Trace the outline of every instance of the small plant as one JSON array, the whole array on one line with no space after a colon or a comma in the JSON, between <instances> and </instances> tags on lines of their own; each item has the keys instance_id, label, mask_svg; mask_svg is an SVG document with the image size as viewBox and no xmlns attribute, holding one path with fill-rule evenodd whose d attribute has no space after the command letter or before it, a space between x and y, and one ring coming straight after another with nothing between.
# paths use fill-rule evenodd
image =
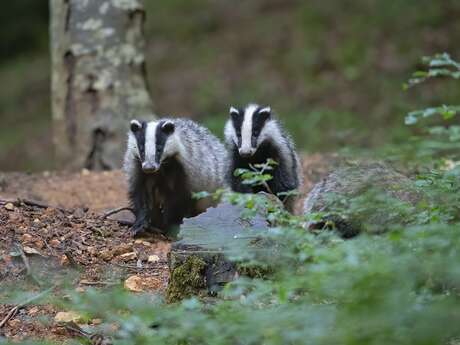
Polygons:
<instances>
[{"instance_id":1,"label":"small plant","mask_svg":"<svg viewBox=\"0 0 460 345\"><path fill-rule=\"evenodd\" d=\"M456 79L460 79L460 64L451 58L449 54L444 53L442 54L438 54L432 57L423 57L422 62L427 66L428 70L424 71L417 71L413 73L412 77L403 88L408 89L425 82L430 79L444 77ZM442 105L437 107L432 107L420 110L412 111L406 116L405 123L408 125L416 124L420 119L425 118L432 117L437 115L441 116L443 120L448 120L452 118L460 112L460 106L450 105Z\"/></svg>"},{"instance_id":2,"label":"small plant","mask_svg":"<svg viewBox=\"0 0 460 345\"><path fill-rule=\"evenodd\" d=\"M272 159L268 159L265 163L257 164L250 164L250 169L245 169L241 168L234 171L234 176L239 177L243 180L243 184L254 186L258 186L262 185L266 188L268 192L273 193L267 183L269 181L273 178L270 173L273 169L278 163Z\"/></svg>"}]
</instances>

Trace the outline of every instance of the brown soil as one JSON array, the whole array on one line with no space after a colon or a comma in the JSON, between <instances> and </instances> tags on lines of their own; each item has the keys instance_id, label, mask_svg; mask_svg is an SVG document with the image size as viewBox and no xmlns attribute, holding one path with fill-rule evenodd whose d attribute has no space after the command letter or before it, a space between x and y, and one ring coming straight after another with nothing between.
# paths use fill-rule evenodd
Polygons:
<instances>
[{"instance_id":1,"label":"brown soil","mask_svg":"<svg viewBox=\"0 0 460 345\"><path fill-rule=\"evenodd\" d=\"M43 173L35 174L13 173L0 174L0 272L0 300L9 304L0 304L0 324L13 307L27 299L11 302L11 292L20 288L34 294L40 293L50 284L60 286L60 282L65 282L78 291L83 291L89 287L101 289L122 284L129 288L130 283L139 284L133 288L149 293L164 293L168 280L167 257L171 243L160 235L139 239L133 239L127 226L121 225L117 220L132 220L132 215L126 211L104 220L104 211L127 205L125 181L121 172L89 172L84 170L78 173ZM32 302L18 310L0 329L0 335L15 340L30 338L54 340L60 342L78 335L54 321L59 308L46 304L36 304ZM330 160L321 155L303 156L304 178L303 196L327 173ZM38 206L31 206L27 201L36 201ZM301 211L302 196L296 208ZM60 287L56 287L52 292L58 295ZM23 251L26 261L20 256Z\"/></svg>"}]
</instances>

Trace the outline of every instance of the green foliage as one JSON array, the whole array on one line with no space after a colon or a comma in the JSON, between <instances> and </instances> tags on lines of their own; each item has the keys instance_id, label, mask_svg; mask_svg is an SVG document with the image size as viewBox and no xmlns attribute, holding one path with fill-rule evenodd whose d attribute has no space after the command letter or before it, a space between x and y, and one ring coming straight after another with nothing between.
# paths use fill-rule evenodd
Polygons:
<instances>
[{"instance_id":1,"label":"green foliage","mask_svg":"<svg viewBox=\"0 0 460 345\"><path fill-rule=\"evenodd\" d=\"M268 256L252 258L251 267L270 267L268 273L251 278L241 277L227 286L217 299L210 303L194 297L175 304L164 304L162 300L146 295L133 295L121 290L107 292L103 294L93 291L83 294L72 293L70 306L96 317L102 317L107 324L116 323L120 328L110 332L115 344L374 344L442 344L455 343L460 337L458 325L460 321L460 270L457 264L460 259L460 218L460 164L441 156L420 168L415 181L415 188L426 196L415 208L385 197L377 190L373 190L372 203L364 193L342 203L339 211L343 217L358 212L366 220L378 212L403 212L404 216L400 223L389 224L389 231L379 235L363 234L351 240L344 240L331 231L321 231L315 234L305 230L306 223L319 215L295 217L284 211L280 204L264 197L220 191L218 196L230 202L244 206L250 217L262 209L275 227L265 235L276 246ZM251 184L262 184L269 180L270 162L247 170L234 172ZM457 126L441 127L430 128L430 134L448 136L453 143L459 139L459 130ZM419 144L425 144L434 138L419 137Z\"/></svg>"},{"instance_id":2,"label":"green foliage","mask_svg":"<svg viewBox=\"0 0 460 345\"><path fill-rule=\"evenodd\" d=\"M430 197L415 208L407 208L406 218L410 218L410 226L405 220L398 224L392 224L388 232L378 235L363 234L351 240L344 240L331 231L324 231L314 234L304 229L309 217L295 217L288 214L275 202L257 195L244 195L220 191L219 197L244 206L250 211L263 209L278 224L264 236L275 245L268 255L252 258L249 268L257 266L271 268L264 273L239 278L229 285L211 302L195 296L174 304L166 304L159 298L148 295L134 295L122 290L114 290L101 293L93 289L83 294L72 292L67 303L68 307L105 321L101 328L117 344L337 344L450 344L460 339L458 324L460 320L460 270L457 264L460 259L459 207L460 203L460 167L454 162L445 160L435 168L417 175L415 186ZM371 216L376 207L391 213L395 207L400 212L405 205L383 198L376 192L373 205L363 196L344 203L342 212L362 211L363 217ZM260 170L246 176L253 183L263 183L265 171ZM119 328L109 330L108 324L116 324Z\"/></svg>"},{"instance_id":3,"label":"green foliage","mask_svg":"<svg viewBox=\"0 0 460 345\"><path fill-rule=\"evenodd\" d=\"M243 184L255 186L267 186L267 182L271 180L273 175L269 174L278 163L272 159L268 159L265 163L259 164L250 165L250 169L242 169L242 168L234 170L234 176L239 177L243 180Z\"/></svg>"},{"instance_id":4,"label":"green foliage","mask_svg":"<svg viewBox=\"0 0 460 345\"><path fill-rule=\"evenodd\" d=\"M424 57L422 60L424 64L428 67L428 71L419 71L415 72L407 84L403 85L406 89L413 87L426 81L433 78L446 77L456 79L460 79L460 64L451 58L449 54L444 53L436 55L433 57ZM460 112L460 106L451 106L443 105L438 107L431 107L426 109L410 112L405 119L405 123L408 125L416 124L421 118L426 118L439 115L445 120L450 120L457 114Z\"/></svg>"}]
</instances>

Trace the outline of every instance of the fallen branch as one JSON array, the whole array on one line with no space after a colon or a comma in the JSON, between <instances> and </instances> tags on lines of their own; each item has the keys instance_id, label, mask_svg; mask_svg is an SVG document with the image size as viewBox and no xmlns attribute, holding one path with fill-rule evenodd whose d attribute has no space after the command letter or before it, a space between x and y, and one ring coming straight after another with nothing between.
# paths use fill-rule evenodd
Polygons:
<instances>
[{"instance_id":1,"label":"fallen branch","mask_svg":"<svg viewBox=\"0 0 460 345\"><path fill-rule=\"evenodd\" d=\"M108 345L113 343L109 340L109 339L98 333L90 333L86 331L83 330L79 325L72 321L63 325L66 330L73 332L81 336L95 345L98 344L103 344Z\"/></svg>"},{"instance_id":2,"label":"fallen branch","mask_svg":"<svg viewBox=\"0 0 460 345\"><path fill-rule=\"evenodd\" d=\"M15 199L0 199L0 204L5 204L10 203L16 206L21 206L21 204L25 204L24 205L36 207L44 209L50 208L54 208L64 212L69 212L69 211L63 208L57 206L53 206L41 202L23 198L19 198Z\"/></svg>"},{"instance_id":3,"label":"fallen branch","mask_svg":"<svg viewBox=\"0 0 460 345\"><path fill-rule=\"evenodd\" d=\"M11 309L10 310L6 316L1 322L0 320L0 328L2 328L11 318L15 316L17 312L25 306L33 302L47 294L55 288L55 286L52 287L38 294L19 304Z\"/></svg>"},{"instance_id":4,"label":"fallen branch","mask_svg":"<svg viewBox=\"0 0 460 345\"><path fill-rule=\"evenodd\" d=\"M119 225L126 226L133 226L134 224L134 222L133 221L123 220L112 220L118 222ZM107 219L110 220L112 219Z\"/></svg>"},{"instance_id":5,"label":"fallen branch","mask_svg":"<svg viewBox=\"0 0 460 345\"><path fill-rule=\"evenodd\" d=\"M135 213L134 212L133 208L132 208L128 206L124 206L122 207L121 207L110 210L103 214L103 219L105 219L114 214L127 210L131 212L131 213Z\"/></svg>"}]
</instances>

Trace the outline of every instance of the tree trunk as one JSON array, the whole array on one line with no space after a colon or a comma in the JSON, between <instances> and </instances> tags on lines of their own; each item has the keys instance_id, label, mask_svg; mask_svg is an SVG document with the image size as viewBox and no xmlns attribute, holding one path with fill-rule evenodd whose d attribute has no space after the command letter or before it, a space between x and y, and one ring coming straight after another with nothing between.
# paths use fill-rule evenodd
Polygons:
<instances>
[{"instance_id":1,"label":"tree trunk","mask_svg":"<svg viewBox=\"0 0 460 345\"><path fill-rule=\"evenodd\" d=\"M52 88L52 103L54 134L54 142L58 166L67 168L112 169L121 166L129 118L152 116L152 104L148 90L146 79L143 27L145 14L142 0L50 0L51 22Z\"/></svg>"}]
</instances>

